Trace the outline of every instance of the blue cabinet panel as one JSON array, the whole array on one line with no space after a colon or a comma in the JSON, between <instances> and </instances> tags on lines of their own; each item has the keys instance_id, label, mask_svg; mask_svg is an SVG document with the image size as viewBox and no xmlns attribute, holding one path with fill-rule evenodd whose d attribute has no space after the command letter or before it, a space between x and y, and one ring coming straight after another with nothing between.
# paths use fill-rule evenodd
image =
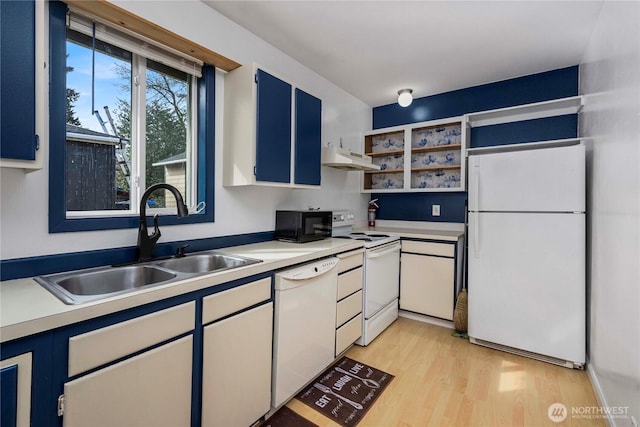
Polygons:
<instances>
[{"instance_id":1,"label":"blue cabinet panel","mask_svg":"<svg viewBox=\"0 0 640 427\"><path fill-rule=\"evenodd\" d=\"M257 75L257 119L256 142L256 180L272 182L290 183L291 157L291 122L292 101L291 96L292 86L285 82L259 69Z\"/></svg>"},{"instance_id":2,"label":"blue cabinet panel","mask_svg":"<svg viewBox=\"0 0 640 427\"><path fill-rule=\"evenodd\" d=\"M28 353L32 354L31 367L22 364L18 367L17 372L21 369L31 369L31 388L30 417L32 426L44 427L53 426L58 419L56 409L57 394L53 397L51 387L52 363L52 333L44 332L39 334L4 342L0 346L0 359L4 360ZM6 403L6 399L11 397L10 392L6 394L3 373L1 395L3 411ZM0 422L0 426L5 426L4 413ZM7 391L13 389L8 385Z\"/></svg>"},{"instance_id":3,"label":"blue cabinet panel","mask_svg":"<svg viewBox=\"0 0 640 427\"><path fill-rule=\"evenodd\" d=\"M296 184L315 185L320 185L321 177L321 113L322 107L321 100L299 89L295 89L295 164L294 181Z\"/></svg>"},{"instance_id":4,"label":"blue cabinet panel","mask_svg":"<svg viewBox=\"0 0 640 427\"><path fill-rule=\"evenodd\" d=\"M35 160L35 154L37 147L37 137L35 133L35 2L31 0L15 1L4 1L0 2L0 92L2 93L0 111L0 157L9 159L28 160Z\"/></svg>"},{"instance_id":5,"label":"blue cabinet panel","mask_svg":"<svg viewBox=\"0 0 640 427\"><path fill-rule=\"evenodd\" d=\"M0 372L0 395L2 400L0 406L0 424L4 427L16 427L17 409L18 379L18 365L13 365L2 369Z\"/></svg>"},{"instance_id":6,"label":"blue cabinet panel","mask_svg":"<svg viewBox=\"0 0 640 427\"><path fill-rule=\"evenodd\" d=\"M470 148L475 148L511 144L533 142L575 138L578 136L578 114L565 115L486 126L480 127L475 127L471 129Z\"/></svg>"}]
</instances>

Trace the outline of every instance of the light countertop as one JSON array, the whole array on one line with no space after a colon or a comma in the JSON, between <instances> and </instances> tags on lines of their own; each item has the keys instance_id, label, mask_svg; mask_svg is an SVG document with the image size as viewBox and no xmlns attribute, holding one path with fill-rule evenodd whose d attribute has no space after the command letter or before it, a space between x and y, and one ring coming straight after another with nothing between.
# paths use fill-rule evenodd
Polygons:
<instances>
[{"instance_id":1,"label":"light countertop","mask_svg":"<svg viewBox=\"0 0 640 427\"><path fill-rule=\"evenodd\" d=\"M456 242L464 233L463 231L449 230L422 228L401 227L379 226L373 227L360 227L353 231L359 231L374 232L384 234L396 235L401 237L423 239L447 241Z\"/></svg>"},{"instance_id":2,"label":"light countertop","mask_svg":"<svg viewBox=\"0 0 640 427\"><path fill-rule=\"evenodd\" d=\"M233 269L204 275L136 291L129 293L78 305L69 305L65 304L31 278L26 278L0 282L0 342L5 342L37 333L138 306L262 273L277 270L316 259L360 248L364 245L360 241L339 239L326 239L318 241L301 244L272 241L218 249L216 251L258 259L264 262Z\"/></svg>"}]
</instances>

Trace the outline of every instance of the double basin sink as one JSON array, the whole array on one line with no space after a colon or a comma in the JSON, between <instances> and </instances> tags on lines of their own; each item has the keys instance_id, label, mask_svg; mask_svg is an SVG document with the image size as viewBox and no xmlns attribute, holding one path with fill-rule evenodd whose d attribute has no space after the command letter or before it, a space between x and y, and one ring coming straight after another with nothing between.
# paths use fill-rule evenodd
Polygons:
<instances>
[{"instance_id":1,"label":"double basin sink","mask_svg":"<svg viewBox=\"0 0 640 427\"><path fill-rule=\"evenodd\" d=\"M161 285L197 276L245 266L261 262L261 260L209 251L187 255L183 257L160 260L124 266L110 266L41 276L34 278L37 282L47 289L66 304L80 304L130 292L144 288Z\"/></svg>"}]
</instances>

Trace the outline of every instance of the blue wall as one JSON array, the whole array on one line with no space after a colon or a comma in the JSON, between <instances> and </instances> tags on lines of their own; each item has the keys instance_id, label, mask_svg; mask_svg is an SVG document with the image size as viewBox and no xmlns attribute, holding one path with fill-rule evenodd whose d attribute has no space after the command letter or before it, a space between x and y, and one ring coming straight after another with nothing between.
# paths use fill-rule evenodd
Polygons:
<instances>
[{"instance_id":1,"label":"blue wall","mask_svg":"<svg viewBox=\"0 0 640 427\"><path fill-rule=\"evenodd\" d=\"M396 103L373 108L373 130L393 126L458 116L468 113L569 97L578 95L578 84L579 66L574 66L546 72L415 99L409 107L403 108ZM464 223L465 217L467 192L444 192L442 193L371 193L371 199L378 199L379 208L377 214L378 219L395 220L453 222ZM470 138L470 148L558 139L573 138L577 136L578 126L577 114L561 116L472 128ZM441 217L431 217L431 204L439 204L441 208Z\"/></svg>"},{"instance_id":2,"label":"blue wall","mask_svg":"<svg viewBox=\"0 0 640 427\"><path fill-rule=\"evenodd\" d=\"M578 95L578 66L570 67L522 77L453 91L415 99L409 107L404 108L395 103L373 108L373 129L381 128L463 115L468 113L495 109L574 96Z\"/></svg>"}]
</instances>

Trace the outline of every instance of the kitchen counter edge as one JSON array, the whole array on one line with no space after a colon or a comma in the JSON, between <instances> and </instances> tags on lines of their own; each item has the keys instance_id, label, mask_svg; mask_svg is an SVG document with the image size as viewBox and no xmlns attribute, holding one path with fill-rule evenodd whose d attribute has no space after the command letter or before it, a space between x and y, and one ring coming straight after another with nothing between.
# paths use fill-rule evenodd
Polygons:
<instances>
[{"instance_id":1,"label":"kitchen counter edge","mask_svg":"<svg viewBox=\"0 0 640 427\"><path fill-rule=\"evenodd\" d=\"M326 239L318 241L301 244L272 241L217 249L216 251L253 258L262 259L260 263L234 269L204 275L87 303L76 305L66 305L31 278L26 278L0 282L0 343L6 342L131 308L195 291L241 279L261 273L278 270L317 259L361 248L363 242L340 239Z\"/></svg>"},{"instance_id":2,"label":"kitchen counter edge","mask_svg":"<svg viewBox=\"0 0 640 427\"><path fill-rule=\"evenodd\" d=\"M384 234L396 235L402 238L411 238L431 240L436 240L456 242L460 237L464 235L464 231L428 229L417 228L395 227L376 226L374 227L364 227L358 228L354 231L372 232Z\"/></svg>"}]
</instances>

